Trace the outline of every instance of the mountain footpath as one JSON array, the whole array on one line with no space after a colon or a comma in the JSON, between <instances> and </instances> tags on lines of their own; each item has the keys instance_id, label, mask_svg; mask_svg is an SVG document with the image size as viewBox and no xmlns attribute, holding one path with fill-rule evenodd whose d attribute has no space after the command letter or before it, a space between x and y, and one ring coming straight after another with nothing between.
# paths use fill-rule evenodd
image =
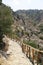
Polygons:
<instances>
[{"instance_id":1,"label":"mountain footpath","mask_svg":"<svg viewBox=\"0 0 43 65\"><path fill-rule=\"evenodd\" d=\"M5 57L1 56L0 60L0 64L3 65L32 65L30 61L29 60L22 51L22 48L20 46L15 40L13 41L9 39L9 43L8 41L9 45L9 47L7 53L8 54L9 54L8 58L6 60Z\"/></svg>"}]
</instances>

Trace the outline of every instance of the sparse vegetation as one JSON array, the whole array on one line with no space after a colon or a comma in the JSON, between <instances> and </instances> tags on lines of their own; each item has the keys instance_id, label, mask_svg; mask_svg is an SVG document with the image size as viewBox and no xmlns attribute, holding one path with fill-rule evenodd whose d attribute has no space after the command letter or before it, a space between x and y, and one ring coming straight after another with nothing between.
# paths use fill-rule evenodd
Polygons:
<instances>
[{"instance_id":1,"label":"sparse vegetation","mask_svg":"<svg viewBox=\"0 0 43 65\"><path fill-rule=\"evenodd\" d=\"M24 43L29 45L35 48L38 48L37 43L36 45L35 41L29 41L23 40Z\"/></svg>"},{"instance_id":2,"label":"sparse vegetation","mask_svg":"<svg viewBox=\"0 0 43 65\"><path fill-rule=\"evenodd\" d=\"M3 4L1 4L0 7L0 50L7 51L8 49L8 45L6 44L2 41L3 35L10 35L11 37L12 33L12 29L11 26L14 21L12 14L12 12L11 8ZM0 0L1 3L2 0Z\"/></svg>"},{"instance_id":3,"label":"sparse vegetation","mask_svg":"<svg viewBox=\"0 0 43 65\"><path fill-rule=\"evenodd\" d=\"M12 30L11 31L11 26L13 22L13 18L11 9L9 8L11 7L4 6L3 4L1 5L0 6L0 41L4 33L5 34L10 34Z\"/></svg>"},{"instance_id":4,"label":"sparse vegetation","mask_svg":"<svg viewBox=\"0 0 43 65\"><path fill-rule=\"evenodd\" d=\"M40 34L43 35L43 15L42 14L43 14L43 10L18 10L19 11L13 12L14 20L16 20L17 25L20 28L19 25L24 27L24 35L22 36L21 37L24 39L25 38L27 39L30 40L31 42L28 41L28 44L36 48L37 48L36 46L37 46L37 43L40 44L40 42L39 42L40 40L43 41L43 37L42 36L40 36ZM31 40L35 40L35 42L31 41ZM25 42L27 43L26 41ZM19 16L17 17L17 16ZM16 25L15 26L16 26ZM20 31L19 31L20 32ZM37 41L37 42L36 41ZM36 43L35 42L36 42ZM36 44L36 45L35 45ZM42 45L42 44L41 45Z\"/></svg>"}]
</instances>

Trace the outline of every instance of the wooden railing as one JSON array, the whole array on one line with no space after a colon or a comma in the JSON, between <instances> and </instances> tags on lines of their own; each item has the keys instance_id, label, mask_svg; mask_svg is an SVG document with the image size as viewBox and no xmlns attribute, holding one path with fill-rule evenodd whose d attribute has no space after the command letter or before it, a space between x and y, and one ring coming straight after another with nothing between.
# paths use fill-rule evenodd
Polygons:
<instances>
[{"instance_id":1,"label":"wooden railing","mask_svg":"<svg viewBox=\"0 0 43 65\"><path fill-rule=\"evenodd\" d=\"M21 46L22 48L23 53L27 54L26 55L30 60L33 64L33 65L37 64L36 65L42 64L40 65L43 65L43 51L42 51L38 49L36 49L30 46L23 43Z\"/></svg>"}]
</instances>

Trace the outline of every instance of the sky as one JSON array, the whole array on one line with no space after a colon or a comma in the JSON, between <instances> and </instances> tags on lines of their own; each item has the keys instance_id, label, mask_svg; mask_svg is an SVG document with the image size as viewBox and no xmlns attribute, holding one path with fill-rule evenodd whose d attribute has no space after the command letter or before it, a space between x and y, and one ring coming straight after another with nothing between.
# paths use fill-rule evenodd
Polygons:
<instances>
[{"instance_id":1,"label":"sky","mask_svg":"<svg viewBox=\"0 0 43 65\"><path fill-rule=\"evenodd\" d=\"M40 9L38 10L43 9L43 0L2 0L2 2L8 6L10 6L14 11L21 10L26 9L24 10L33 9Z\"/></svg>"}]
</instances>

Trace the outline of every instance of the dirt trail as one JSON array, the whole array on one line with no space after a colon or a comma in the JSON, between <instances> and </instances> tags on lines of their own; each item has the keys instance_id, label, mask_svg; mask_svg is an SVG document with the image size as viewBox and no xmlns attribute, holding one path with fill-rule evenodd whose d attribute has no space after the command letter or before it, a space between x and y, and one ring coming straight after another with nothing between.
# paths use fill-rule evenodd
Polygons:
<instances>
[{"instance_id":1,"label":"dirt trail","mask_svg":"<svg viewBox=\"0 0 43 65\"><path fill-rule=\"evenodd\" d=\"M4 64L5 62L2 64L0 65L32 65L28 58L26 57L24 53L22 53L22 50L19 44L15 41L9 40L9 48L7 52L9 55L10 53L10 55L6 61L6 64ZM4 60L5 60L5 59L4 58Z\"/></svg>"}]
</instances>

